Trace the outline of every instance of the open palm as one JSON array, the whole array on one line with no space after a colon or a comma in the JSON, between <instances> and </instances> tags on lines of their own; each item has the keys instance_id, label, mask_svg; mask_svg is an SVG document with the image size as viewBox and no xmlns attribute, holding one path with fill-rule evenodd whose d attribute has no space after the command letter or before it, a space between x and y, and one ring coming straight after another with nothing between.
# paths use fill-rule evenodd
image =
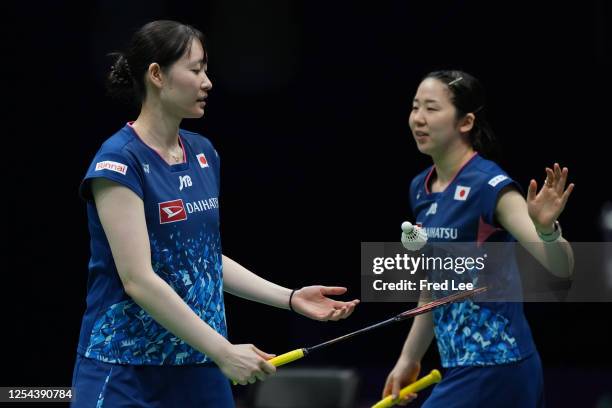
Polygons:
<instances>
[{"instance_id":1,"label":"open palm","mask_svg":"<svg viewBox=\"0 0 612 408\"><path fill-rule=\"evenodd\" d=\"M344 319L351 315L359 301L356 299L349 302L337 301L326 296L329 295L340 295L345 293L348 289L341 287L329 287L317 285L315 286L308 286L296 291L293 296L291 303L295 311L309 318L322 321Z\"/></svg>"},{"instance_id":2,"label":"open palm","mask_svg":"<svg viewBox=\"0 0 612 408\"><path fill-rule=\"evenodd\" d=\"M553 169L546 168L547 177L540 191L537 193L537 182L532 179L529 185L527 197L528 212L537 230L545 233L552 232L554 222L563 211L571 193L574 188L574 183L570 184L566 190L565 186L567 181L568 169L566 168L561 169L558 163L554 163Z\"/></svg>"}]
</instances>

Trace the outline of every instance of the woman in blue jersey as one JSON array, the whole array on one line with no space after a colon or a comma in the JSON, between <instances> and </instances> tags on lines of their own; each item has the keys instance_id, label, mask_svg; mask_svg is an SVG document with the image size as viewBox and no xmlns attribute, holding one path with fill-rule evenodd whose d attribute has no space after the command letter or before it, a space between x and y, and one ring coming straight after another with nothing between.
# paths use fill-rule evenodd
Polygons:
<instances>
[{"instance_id":1,"label":"woman in blue jersey","mask_svg":"<svg viewBox=\"0 0 612 408\"><path fill-rule=\"evenodd\" d=\"M438 71L427 74L417 89L409 119L409 124L419 151L432 157L433 165L414 178L410 187L410 203L417 222L425 228L432 242L474 242L481 244L488 241L519 242L555 276L570 278L573 272L573 254L570 246L562 237L557 219L563 210L574 185L566 186L568 170L557 165L546 169L546 179L540 191L534 179L530 181L526 201L520 193L520 187L495 163L482 157L494 147L493 134L486 120L484 91L479 81L467 73L459 71ZM435 334L442 364L447 369L443 381L434 388L423 407L540 407L544 405L541 363L520 303L514 302L479 302L468 300L448 305L415 319L397 362L387 378L382 396L392 395L396 398L401 388L415 380L420 372L420 362ZM514 261L509 261L495 271L508 281L517 281L518 272ZM404 405L417 397L413 393L400 403Z\"/></svg>"},{"instance_id":2,"label":"woman in blue jersey","mask_svg":"<svg viewBox=\"0 0 612 408\"><path fill-rule=\"evenodd\" d=\"M140 115L105 141L91 163L81 187L81 193L87 200L88 222L91 238L91 259L89 265L87 308L83 318L73 379L75 390L75 407L233 407L233 401L228 379L244 384L262 380L276 371L268 361L272 356L249 344L232 344L227 339L223 291L280 308L290 309L315 320L336 320L348 317L359 301L335 301L327 296L343 294L347 289L339 287L309 286L293 291L262 279L222 254L219 230L219 156L207 138L179 128L182 118L202 118L212 85L207 75L207 57L201 32L190 26L171 21L154 21L136 32L126 52L117 54L108 79L109 91L115 95L134 98L140 107Z\"/></svg>"}]
</instances>

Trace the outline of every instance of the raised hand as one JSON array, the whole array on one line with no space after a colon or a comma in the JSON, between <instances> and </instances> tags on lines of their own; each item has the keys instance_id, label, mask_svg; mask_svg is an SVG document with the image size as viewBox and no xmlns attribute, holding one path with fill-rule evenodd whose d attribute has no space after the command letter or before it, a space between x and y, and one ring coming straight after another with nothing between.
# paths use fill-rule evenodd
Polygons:
<instances>
[{"instance_id":1,"label":"raised hand","mask_svg":"<svg viewBox=\"0 0 612 408\"><path fill-rule=\"evenodd\" d=\"M529 184L527 198L528 212L537 230L543 233L551 233L554 229L554 223L562 212L574 187L573 183L566 188L565 187L567 181L568 169L566 168L561 169L558 163L555 163L552 169L547 167L546 172L547 176L541 189L537 193L537 182L532 179Z\"/></svg>"}]
</instances>

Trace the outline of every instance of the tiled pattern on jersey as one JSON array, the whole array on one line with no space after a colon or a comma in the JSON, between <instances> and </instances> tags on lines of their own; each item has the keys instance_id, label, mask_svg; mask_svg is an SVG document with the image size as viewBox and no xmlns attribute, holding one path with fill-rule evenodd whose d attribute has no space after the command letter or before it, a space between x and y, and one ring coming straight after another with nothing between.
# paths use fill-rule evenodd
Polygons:
<instances>
[{"instance_id":1,"label":"tiled pattern on jersey","mask_svg":"<svg viewBox=\"0 0 612 408\"><path fill-rule=\"evenodd\" d=\"M85 357L96 358L104 362L115 363L159 365L164 364L178 365L208 362L208 357L194 349L165 329L133 301L129 299L110 306L94 325ZM227 331L223 298L222 265L219 234L204 233L204 227L197 238L182 240L180 231L171 236L171 245L175 248L163 248L154 236L150 237L153 270L169 284L185 301L196 314L223 336L227 336Z\"/></svg>"},{"instance_id":2,"label":"tiled pattern on jersey","mask_svg":"<svg viewBox=\"0 0 612 408\"><path fill-rule=\"evenodd\" d=\"M434 310L434 328L443 367L458 366L489 365L500 364L518 361L521 357L517 342L510 332L509 320L487 308L485 303L477 304L470 299L449 304Z\"/></svg>"}]
</instances>

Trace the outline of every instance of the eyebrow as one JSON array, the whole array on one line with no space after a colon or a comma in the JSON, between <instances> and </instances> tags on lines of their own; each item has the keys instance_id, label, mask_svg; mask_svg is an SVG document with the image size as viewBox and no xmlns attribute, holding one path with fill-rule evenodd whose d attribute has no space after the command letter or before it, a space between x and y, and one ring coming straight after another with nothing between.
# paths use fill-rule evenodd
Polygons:
<instances>
[{"instance_id":1,"label":"eyebrow","mask_svg":"<svg viewBox=\"0 0 612 408\"><path fill-rule=\"evenodd\" d=\"M206 61L203 59L202 59L188 63L191 65L199 64L206 65Z\"/></svg>"},{"instance_id":2,"label":"eyebrow","mask_svg":"<svg viewBox=\"0 0 612 408\"><path fill-rule=\"evenodd\" d=\"M427 99L422 102L424 103L440 103L436 100L431 99ZM415 99L414 97L413 102L419 102L419 101L416 97Z\"/></svg>"}]
</instances>

